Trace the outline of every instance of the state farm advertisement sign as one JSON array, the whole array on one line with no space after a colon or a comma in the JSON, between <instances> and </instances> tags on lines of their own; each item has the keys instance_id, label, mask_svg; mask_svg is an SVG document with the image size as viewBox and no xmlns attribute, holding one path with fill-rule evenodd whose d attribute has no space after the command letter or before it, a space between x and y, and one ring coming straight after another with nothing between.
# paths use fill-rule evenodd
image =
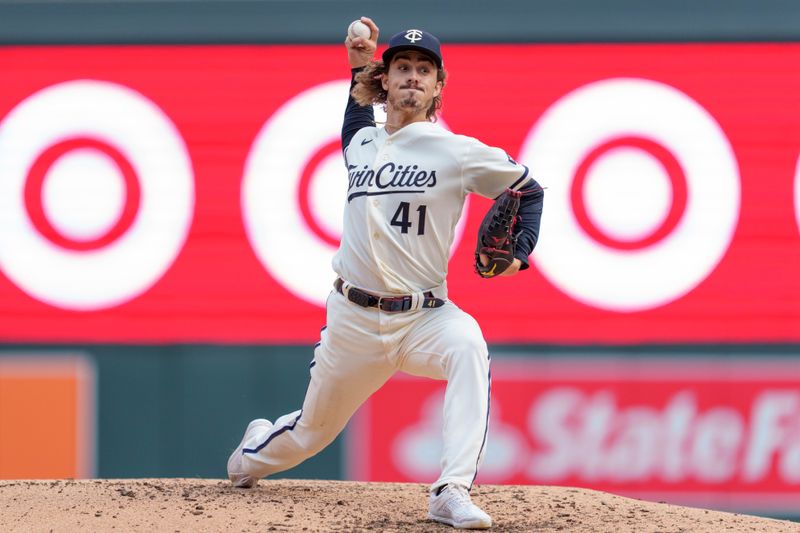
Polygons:
<instances>
[{"instance_id":1,"label":"state farm advertisement sign","mask_svg":"<svg viewBox=\"0 0 800 533\"><path fill-rule=\"evenodd\" d=\"M324 306L334 278L330 264L338 246L348 185L338 137L350 79L345 50L339 46L128 46L2 47L0 60L0 341L222 342L313 342L324 320ZM479 320L490 342L800 342L800 77L800 44L665 45L447 45L443 49L451 76L445 90L441 127L478 138L526 164L546 191L540 243L528 271L509 279L482 280L472 272L474 237L489 200L470 197L450 254L450 297ZM498 293L518 295L488 313L485 304Z\"/></svg>"},{"instance_id":2,"label":"state farm advertisement sign","mask_svg":"<svg viewBox=\"0 0 800 533\"><path fill-rule=\"evenodd\" d=\"M485 461L475 482L491 484L529 484L579 486L653 500L740 508L797 511L800 500L800 368L792 361L761 359L568 359L560 360L530 359L493 361L490 427ZM444 383L428 380L396 376L370 399L354 420L348 442L350 475L357 480L433 482L439 475Z\"/></svg>"}]
</instances>

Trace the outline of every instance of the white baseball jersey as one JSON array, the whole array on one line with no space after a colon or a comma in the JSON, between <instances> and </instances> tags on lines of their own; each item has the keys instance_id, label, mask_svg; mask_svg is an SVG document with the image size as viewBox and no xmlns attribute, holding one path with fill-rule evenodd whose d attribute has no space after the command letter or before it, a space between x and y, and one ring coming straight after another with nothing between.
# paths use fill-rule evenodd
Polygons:
<instances>
[{"instance_id":1,"label":"white baseball jersey","mask_svg":"<svg viewBox=\"0 0 800 533\"><path fill-rule=\"evenodd\" d=\"M357 287L378 293L407 294L443 286L447 273L449 252L466 196L470 191L493 200L507 188L518 189L528 181L528 169L514 161L502 149L490 147L473 138L454 134L431 122L415 122L390 135L383 128L363 127L352 139L344 154L349 178L343 233L340 248L333 261L333 267L340 277Z\"/></svg>"}]
</instances>

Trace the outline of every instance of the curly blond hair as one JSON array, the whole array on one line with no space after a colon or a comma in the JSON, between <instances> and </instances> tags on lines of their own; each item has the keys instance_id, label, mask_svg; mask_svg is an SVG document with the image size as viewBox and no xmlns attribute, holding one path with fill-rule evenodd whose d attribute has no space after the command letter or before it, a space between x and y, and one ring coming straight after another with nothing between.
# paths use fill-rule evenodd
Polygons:
<instances>
[{"instance_id":1,"label":"curly blond hair","mask_svg":"<svg viewBox=\"0 0 800 533\"><path fill-rule=\"evenodd\" d=\"M355 78L356 84L350 92L354 99L359 105L363 106L380 104L385 106L388 98L387 91L383 89L381 81L381 75L388 73L388 66L381 60L374 60L367 65L364 69L356 74ZM442 92L434 98L430 106L426 111L426 119L436 122L436 114L442 107ZM443 88L447 77L447 72L442 68L437 68L437 82L441 82Z\"/></svg>"}]
</instances>

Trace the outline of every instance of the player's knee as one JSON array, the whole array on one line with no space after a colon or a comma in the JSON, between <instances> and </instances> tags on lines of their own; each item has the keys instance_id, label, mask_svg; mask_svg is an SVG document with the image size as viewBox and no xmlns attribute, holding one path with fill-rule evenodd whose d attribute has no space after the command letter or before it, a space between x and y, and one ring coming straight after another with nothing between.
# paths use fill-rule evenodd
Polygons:
<instances>
[{"instance_id":1,"label":"player's knee","mask_svg":"<svg viewBox=\"0 0 800 533\"><path fill-rule=\"evenodd\" d=\"M464 336L449 346L450 356L450 364L476 366L482 368L488 367L489 361L488 349L485 340L480 336Z\"/></svg>"},{"instance_id":2,"label":"player's knee","mask_svg":"<svg viewBox=\"0 0 800 533\"><path fill-rule=\"evenodd\" d=\"M452 350L456 353L466 353L478 356L484 356L488 354L488 350L486 342L482 337L468 337L464 336L452 346Z\"/></svg>"},{"instance_id":3,"label":"player's knee","mask_svg":"<svg viewBox=\"0 0 800 533\"><path fill-rule=\"evenodd\" d=\"M487 345L479 326L475 320L470 317L470 320L464 322L463 327L462 326L451 341L450 345L456 351L462 353L471 353L479 356L488 354Z\"/></svg>"}]
</instances>

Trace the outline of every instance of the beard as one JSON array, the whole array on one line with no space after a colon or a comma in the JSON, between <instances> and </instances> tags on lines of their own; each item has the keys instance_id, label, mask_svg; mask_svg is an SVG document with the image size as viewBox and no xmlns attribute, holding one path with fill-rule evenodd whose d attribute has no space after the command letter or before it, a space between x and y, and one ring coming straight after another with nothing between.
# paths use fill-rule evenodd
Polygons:
<instances>
[{"instance_id":1,"label":"beard","mask_svg":"<svg viewBox=\"0 0 800 533\"><path fill-rule=\"evenodd\" d=\"M388 95L387 99L390 105L395 109L414 112L417 111L421 111L428 108L429 102L424 102L423 99L417 97L416 93L414 92L409 93L403 90L401 95L393 94Z\"/></svg>"}]
</instances>

